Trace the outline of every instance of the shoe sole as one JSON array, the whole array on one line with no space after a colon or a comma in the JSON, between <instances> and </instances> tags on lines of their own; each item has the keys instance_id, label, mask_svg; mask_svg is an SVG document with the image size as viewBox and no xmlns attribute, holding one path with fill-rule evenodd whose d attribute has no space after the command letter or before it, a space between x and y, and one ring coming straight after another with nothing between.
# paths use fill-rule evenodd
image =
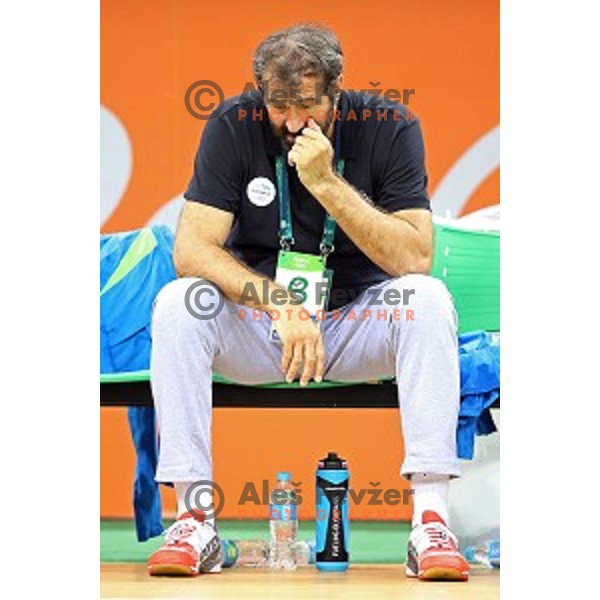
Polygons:
<instances>
[{"instance_id":1,"label":"shoe sole","mask_svg":"<svg viewBox=\"0 0 600 600\"><path fill-rule=\"evenodd\" d=\"M189 577L198 575L198 571L188 566L173 564L164 564L162 565L154 565L148 569L149 575L154 576L181 576L179 577L187 576Z\"/></svg>"},{"instance_id":2,"label":"shoe sole","mask_svg":"<svg viewBox=\"0 0 600 600\"><path fill-rule=\"evenodd\" d=\"M219 564L209 569L207 569L201 568L201 573L210 575L213 574L218 574L222 572L222 565Z\"/></svg>"},{"instance_id":3,"label":"shoe sole","mask_svg":"<svg viewBox=\"0 0 600 600\"><path fill-rule=\"evenodd\" d=\"M154 565L148 568L149 575L155 575L160 576L164 575L169 576L196 576L200 574L218 574L222 572L222 567L220 564L216 565L209 569L200 568L200 571L196 570L189 566L177 564L164 564L162 565Z\"/></svg>"},{"instance_id":4,"label":"shoe sole","mask_svg":"<svg viewBox=\"0 0 600 600\"><path fill-rule=\"evenodd\" d=\"M468 575L455 568L447 567L432 567L419 573L418 577L420 580L433 581L468 581Z\"/></svg>"}]
</instances>

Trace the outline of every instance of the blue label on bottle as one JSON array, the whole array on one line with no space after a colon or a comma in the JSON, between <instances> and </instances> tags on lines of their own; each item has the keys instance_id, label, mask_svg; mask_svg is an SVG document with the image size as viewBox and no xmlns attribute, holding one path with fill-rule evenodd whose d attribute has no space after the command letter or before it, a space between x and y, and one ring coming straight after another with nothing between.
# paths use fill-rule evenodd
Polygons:
<instances>
[{"instance_id":1,"label":"blue label on bottle","mask_svg":"<svg viewBox=\"0 0 600 600\"><path fill-rule=\"evenodd\" d=\"M492 541L489 546L489 559L491 564L495 567L499 567L500 563L500 541Z\"/></svg>"},{"instance_id":2,"label":"blue label on bottle","mask_svg":"<svg viewBox=\"0 0 600 600\"><path fill-rule=\"evenodd\" d=\"M270 520L297 520L297 508L296 504L287 503L280 505L274 504L270 504Z\"/></svg>"}]
</instances>

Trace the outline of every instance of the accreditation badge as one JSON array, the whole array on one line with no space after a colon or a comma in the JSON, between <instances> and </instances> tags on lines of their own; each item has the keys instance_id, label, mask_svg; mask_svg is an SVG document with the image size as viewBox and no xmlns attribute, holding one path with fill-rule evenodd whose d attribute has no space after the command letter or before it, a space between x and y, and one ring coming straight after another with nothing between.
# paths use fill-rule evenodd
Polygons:
<instances>
[{"instance_id":1,"label":"accreditation badge","mask_svg":"<svg viewBox=\"0 0 600 600\"><path fill-rule=\"evenodd\" d=\"M275 282L294 294L313 320L320 325L321 320L317 319L317 313L326 309L330 286L332 273L330 269L326 269L324 257L316 255L283 250L279 252L275 278ZM281 341L272 323L270 337L272 341ZM278 318L287 318L283 308Z\"/></svg>"}]
</instances>

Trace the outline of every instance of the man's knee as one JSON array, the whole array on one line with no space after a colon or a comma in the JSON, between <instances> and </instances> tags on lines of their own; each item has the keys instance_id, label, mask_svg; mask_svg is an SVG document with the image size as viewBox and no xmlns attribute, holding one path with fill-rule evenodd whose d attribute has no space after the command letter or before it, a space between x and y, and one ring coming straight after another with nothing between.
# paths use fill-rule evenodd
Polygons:
<instances>
[{"instance_id":1,"label":"man's knee","mask_svg":"<svg viewBox=\"0 0 600 600\"><path fill-rule=\"evenodd\" d=\"M160 320L171 315L177 314L185 309L185 297L189 287L198 279L190 278L176 279L170 282L161 289L157 295L154 303L153 320Z\"/></svg>"},{"instance_id":2,"label":"man's knee","mask_svg":"<svg viewBox=\"0 0 600 600\"><path fill-rule=\"evenodd\" d=\"M159 327L164 324L169 327L188 326L198 327L202 323L209 323L224 306L224 297L218 288L208 281L197 278L179 278L169 283L161 289L155 300L152 320L153 328Z\"/></svg>"},{"instance_id":3,"label":"man's knee","mask_svg":"<svg viewBox=\"0 0 600 600\"><path fill-rule=\"evenodd\" d=\"M389 288L395 292L396 303L395 307L412 316L411 320L433 316L437 318L456 320L456 315L452 299L444 283L439 279L423 274L410 274L395 279L390 282Z\"/></svg>"}]
</instances>

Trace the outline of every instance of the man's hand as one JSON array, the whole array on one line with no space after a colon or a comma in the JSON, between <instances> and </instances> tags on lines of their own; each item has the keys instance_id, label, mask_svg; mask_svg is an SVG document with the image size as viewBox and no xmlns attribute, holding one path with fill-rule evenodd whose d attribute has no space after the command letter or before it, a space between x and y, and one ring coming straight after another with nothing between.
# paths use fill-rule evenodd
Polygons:
<instances>
[{"instance_id":1,"label":"man's hand","mask_svg":"<svg viewBox=\"0 0 600 600\"><path fill-rule=\"evenodd\" d=\"M300 385L305 387L312 378L318 383L322 381L325 360L323 342L319 328L312 320L305 309L297 305L292 305L289 310L281 311L280 317L274 321L275 328L283 344L283 352L280 366L288 384L294 380L302 363L304 365L300 380ZM299 315L304 311L303 317Z\"/></svg>"},{"instance_id":2,"label":"man's hand","mask_svg":"<svg viewBox=\"0 0 600 600\"><path fill-rule=\"evenodd\" d=\"M332 161L334 152L330 141L311 117L308 121L308 126L302 130L302 134L298 136L292 148L288 154L288 163L292 166L296 166L299 178L305 187L316 197L319 188L330 183L335 177L332 165Z\"/></svg>"}]
</instances>

